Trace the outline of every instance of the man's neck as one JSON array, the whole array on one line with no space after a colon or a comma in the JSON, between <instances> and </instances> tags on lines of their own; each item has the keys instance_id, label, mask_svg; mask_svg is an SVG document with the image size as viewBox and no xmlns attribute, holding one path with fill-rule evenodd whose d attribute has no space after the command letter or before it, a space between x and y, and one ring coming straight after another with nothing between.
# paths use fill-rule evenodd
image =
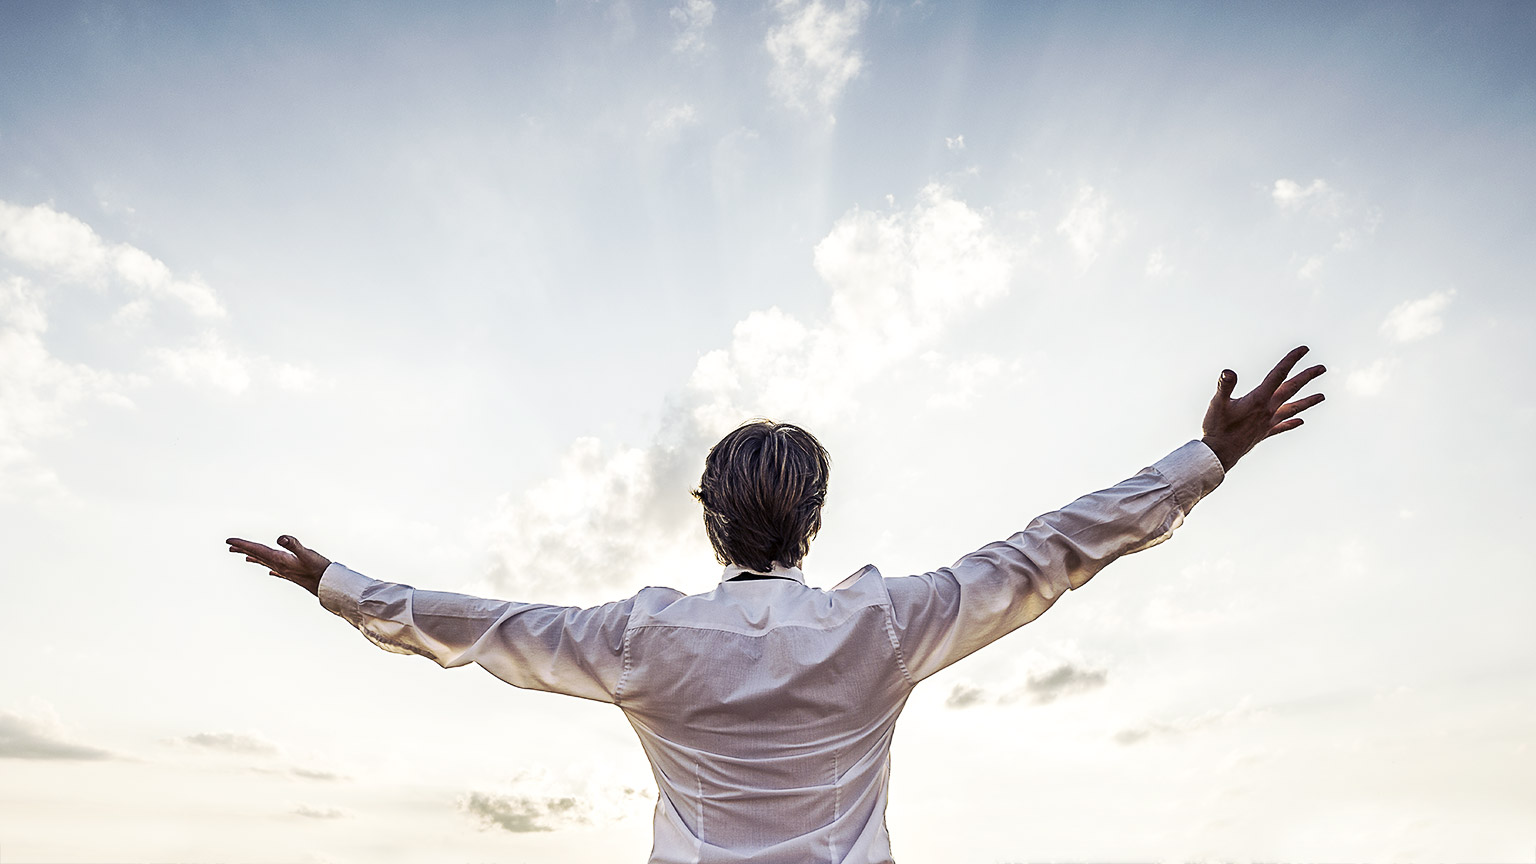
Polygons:
<instances>
[{"instance_id":1,"label":"man's neck","mask_svg":"<svg viewBox=\"0 0 1536 864\"><path fill-rule=\"evenodd\" d=\"M767 579L777 579L791 581L805 584L804 576L797 567L786 566L776 562L772 568L765 570L750 569L739 565L728 565L722 576L722 582L753 581Z\"/></svg>"}]
</instances>

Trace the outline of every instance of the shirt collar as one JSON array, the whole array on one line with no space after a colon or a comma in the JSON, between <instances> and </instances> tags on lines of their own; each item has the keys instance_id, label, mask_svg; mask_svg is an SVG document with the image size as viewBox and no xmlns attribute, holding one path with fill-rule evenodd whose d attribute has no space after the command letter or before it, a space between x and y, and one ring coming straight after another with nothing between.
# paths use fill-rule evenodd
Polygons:
<instances>
[{"instance_id":1,"label":"shirt collar","mask_svg":"<svg viewBox=\"0 0 1536 864\"><path fill-rule=\"evenodd\" d=\"M776 562L771 570L765 572L733 565L726 565L722 577L722 583L744 573L754 573L791 580L802 584L806 584L804 575L798 567L786 567Z\"/></svg>"}]
</instances>

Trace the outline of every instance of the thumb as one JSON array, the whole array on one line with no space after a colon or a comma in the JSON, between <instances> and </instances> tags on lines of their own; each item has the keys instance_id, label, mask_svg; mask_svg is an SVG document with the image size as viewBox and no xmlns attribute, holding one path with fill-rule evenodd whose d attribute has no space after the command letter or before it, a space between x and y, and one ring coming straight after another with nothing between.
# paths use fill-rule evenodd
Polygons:
<instances>
[{"instance_id":1,"label":"thumb","mask_svg":"<svg viewBox=\"0 0 1536 864\"><path fill-rule=\"evenodd\" d=\"M1226 369L1221 372L1218 379L1216 392L1218 397L1225 398L1230 398L1237 381L1237 375L1234 370Z\"/></svg>"},{"instance_id":2,"label":"thumb","mask_svg":"<svg viewBox=\"0 0 1536 864\"><path fill-rule=\"evenodd\" d=\"M278 539L278 543L298 558L302 566L312 569L322 568L329 565L330 561L322 555L304 546L294 537L290 535L284 535Z\"/></svg>"}]
</instances>

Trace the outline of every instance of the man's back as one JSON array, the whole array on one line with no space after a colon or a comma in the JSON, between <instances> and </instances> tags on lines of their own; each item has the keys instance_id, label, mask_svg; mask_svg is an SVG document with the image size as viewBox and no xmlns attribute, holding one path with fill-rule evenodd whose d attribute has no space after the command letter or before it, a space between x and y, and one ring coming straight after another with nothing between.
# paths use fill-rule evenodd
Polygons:
<instances>
[{"instance_id":1,"label":"man's back","mask_svg":"<svg viewBox=\"0 0 1536 864\"><path fill-rule=\"evenodd\" d=\"M805 587L797 570L785 570L782 578L728 581L706 594L683 597L652 614L633 615L626 638L625 671L615 700L633 725L652 765L660 792L656 816L654 862L763 860L786 861L885 861L891 857L883 819L888 787L888 754L895 721L913 686L904 673L892 628L892 611L882 578L872 570L842 590L828 591Z\"/></svg>"}]
</instances>

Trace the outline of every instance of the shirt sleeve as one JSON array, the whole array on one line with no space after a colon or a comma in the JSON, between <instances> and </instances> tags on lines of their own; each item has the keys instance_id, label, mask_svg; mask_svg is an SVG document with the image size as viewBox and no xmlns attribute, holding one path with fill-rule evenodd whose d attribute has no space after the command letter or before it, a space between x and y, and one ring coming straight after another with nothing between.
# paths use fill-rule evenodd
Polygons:
<instances>
[{"instance_id":1,"label":"shirt sleeve","mask_svg":"<svg viewBox=\"0 0 1536 864\"><path fill-rule=\"evenodd\" d=\"M624 635L635 598L590 608L567 607L491 600L453 593L421 591L406 585L377 581L334 562L325 570L318 590L321 605L354 625L366 638L388 651L426 656L447 669L475 662L498 678L517 687L549 691L612 703L621 672Z\"/></svg>"},{"instance_id":2,"label":"shirt sleeve","mask_svg":"<svg viewBox=\"0 0 1536 864\"><path fill-rule=\"evenodd\" d=\"M1080 587L1117 557L1151 547L1167 539L1201 498L1217 487L1225 475L1219 461L1205 444L1195 440L1114 487L1086 495L1057 511L1037 517L1022 531L963 557L952 566L918 576L887 579L896 639L910 681L919 681L1037 618L1067 590Z\"/></svg>"}]
</instances>

